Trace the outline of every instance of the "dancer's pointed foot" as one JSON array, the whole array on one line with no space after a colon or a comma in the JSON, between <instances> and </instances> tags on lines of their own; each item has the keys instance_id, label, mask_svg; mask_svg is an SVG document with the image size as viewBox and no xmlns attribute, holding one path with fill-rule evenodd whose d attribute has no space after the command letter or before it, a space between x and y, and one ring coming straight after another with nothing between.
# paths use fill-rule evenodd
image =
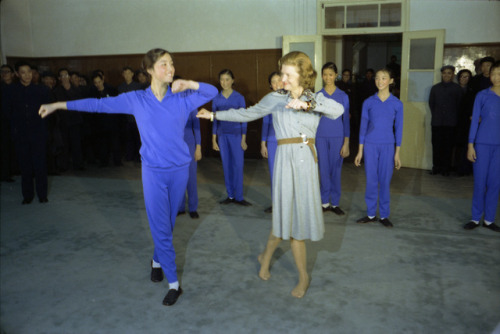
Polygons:
<instances>
[{"instance_id":1,"label":"dancer's pointed foot","mask_svg":"<svg viewBox=\"0 0 500 334\"><path fill-rule=\"evenodd\" d=\"M263 254L261 254L258 256L258 260L261 265L260 271L259 272L259 276L262 280L266 281L270 279L271 275L269 271L268 266L266 267L262 265L263 259Z\"/></svg>"},{"instance_id":2,"label":"dancer's pointed foot","mask_svg":"<svg viewBox=\"0 0 500 334\"><path fill-rule=\"evenodd\" d=\"M297 285L292 291L291 293L293 297L297 298L301 298L305 295L307 290L309 286L309 283L310 281L308 276L305 277L300 279L299 278L299 283Z\"/></svg>"}]
</instances>

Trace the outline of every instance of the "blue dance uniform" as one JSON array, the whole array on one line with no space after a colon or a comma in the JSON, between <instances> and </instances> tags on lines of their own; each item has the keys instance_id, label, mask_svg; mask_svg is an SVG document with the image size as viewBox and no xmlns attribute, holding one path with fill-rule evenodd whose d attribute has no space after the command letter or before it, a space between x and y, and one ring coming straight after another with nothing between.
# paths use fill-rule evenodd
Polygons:
<instances>
[{"instance_id":1,"label":"blue dance uniform","mask_svg":"<svg viewBox=\"0 0 500 334\"><path fill-rule=\"evenodd\" d=\"M271 181L271 186L273 181L274 165L275 156L277 148L277 141L273 124L272 113L263 118L261 141L265 141L266 143L268 154L268 163ZM272 185L271 188L272 191Z\"/></svg>"},{"instance_id":2,"label":"blue dance uniform","mask_svg":"<svg viewBox=\"0 0 500 334\"><path fill-rule=\"evenodd\" d=\"M359 138L359 143L364 145L364 156L366 179L365 201L367 206L367 215L371 217L376 216L377 204L377 200L380 195L379 204L380 218L388 218L390 213L390 183L394 167L394 160L395 146L401 147L403 124L403 106L402 102L391 94L385 101L381 101L378 94L374 94L363 102L362 114Z\"/></svg>"},{"instance_id":3,"label":"blue dance uniform","mask_svg":"<svg viewBox=\"0 0 500 334\"><path fill-rule=\"evenodd\" d=\"M342 116L334 120L326 117L322 117L317 130L316 139L316 147L318 154L318 164L320 176L320 183L321 199L323 204L331 203L334 207L339 205L341 190L341 171L343 160L340 152L344 142L344 138L350 136L349 101L347 94L337 87L331 96L323 88L320 92L325 96L341 104L344 108L344 112Z\"/></svg>"},{"instance_id":4,"label":"blue dance uniform","mask_svg":"<svg viewBox=\"0 0 500 334\"><path fill-rule=\"evenodd\" d=\"M500 97L489 88L478 93L475 99L469 135L469 143L475 144L476 160L473 165L474 181L474 185L472 205L472 221L479 221L484 213L485 222L493 223L495 218L500 192Z\"/></svg>"},{"instance_id":5,"label":"blue dance uniform","mask_svg":"<svg viewBox=\"0 0 500 334\"><path fill-rule=\"evenodd\" d=\"M200 121L196 116L197 112L197 108L190 113L190 114L184 130L184 141L187 143L192 160L189 165L189 176L187 186L188 208L189 212L197 211L198 204L197 181L197 162L194 157L196 146L201 144ZM185 208L186 196L184 196L179 209L179 212L184 212Z\"/></svg>"},{"instance_id":6,"label":"blue dance uniform","mask_svg":"<svg viewBox=\"0 0 500 334\"><path fill-rule=\"evenodd\" d=\"M87 99L67 102L67 109L89 112L116 113L130 114L135 117L141 138L142 145L140 151L142 162L142 176L145 204L153 240L155 246L153 260L160 263L169 283L178 282L175 260L175 253L172 242L172 234L178 209L184 195L188 179L188 170L192 157L185 141L181 139L184 135L184 129L191 111L208 102L216 95L217 91L215 87L199 82L199 90L189 90L174 94L169 87L162 101L158 100L149 88L125 93L118 96L100 99Z\"/></svg>"},{"instance_id":7,"label":"blue dance uniform","mask_svg":"<svg viewBox=\"0 0 500 334\"><path fill-rule=\"evenodd\" d=\"M246 135L247 129L247 124L243 123L214 120L213 124L212 133L217 136L223 167L225 184L228 197L239 201L243 201L243 178L244 152L241 146L242 135ZM212 112L233 109L246 108L244 97L239 93L234 90L228 98L224 97L221 92L212 100Z\"/></svg>"}]
</instances>

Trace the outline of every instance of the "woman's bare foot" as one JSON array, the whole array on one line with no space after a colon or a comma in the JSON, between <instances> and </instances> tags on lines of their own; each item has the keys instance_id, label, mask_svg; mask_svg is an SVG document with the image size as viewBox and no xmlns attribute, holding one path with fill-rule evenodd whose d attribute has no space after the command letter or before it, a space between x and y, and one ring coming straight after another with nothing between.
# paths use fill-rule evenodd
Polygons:
<instances>
[{"instance_id":1,"label":"woman's bare foot","mask_svg":"<svg viewBox=\"0 0 500 334\"><path fill-rule=\"evenodd\" d=\"M291 293L293 297L298 298L302 298L305 294L309 286L309 278L307 275L306 277L299 279L299 283L297 285L292 291Z\"/></svg>"},{"instance_id":2,"label":"woman's bare foot","mask_svg":"<svg viewBox=\"0 0 500 334\"><path fill-rule=\"evenodd\" d=\"M258 256L258 260L261 265L260 271L259 272L259 276L262 280L267 281L271 276L270 272L269 271L269 265L265 266L261 263L263 263L263 254L261 254Z\"/></svg>"}]
</instances>

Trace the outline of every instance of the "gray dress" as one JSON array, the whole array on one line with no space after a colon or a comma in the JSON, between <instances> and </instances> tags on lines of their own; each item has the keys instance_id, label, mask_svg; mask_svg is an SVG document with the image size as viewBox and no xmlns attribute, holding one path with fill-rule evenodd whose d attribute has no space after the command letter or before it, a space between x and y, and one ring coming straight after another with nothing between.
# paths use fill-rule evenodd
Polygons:
<instances>
[{"instance_id":1,"label":"gray dress","mask_svg":"<svg viewBox=\"0 0 500 334\"><path fill-rule=\"evenodd\" d=\"M298 240L309 239L315 241L322 239L324 232L324 225L319 184L318 166L309 146L305 144L285 144L278 146L275 157L273 187L273 234L277 237L287 240L291 238ZM257 104L251 108L232 109L216 112L216 119L225 121L248 122L265 116L271 113L277 140L298 137L304 134L309 138L315 138L321 115L334 119L342 115L344 111L343 106L331 99L325 97L320 93L315 95L316 106L313 111L301 111L284 108L293 99L288 95L274 92L267 95ZM300 100L306 100L304 94Z\"/></svg>"}]
</instances>

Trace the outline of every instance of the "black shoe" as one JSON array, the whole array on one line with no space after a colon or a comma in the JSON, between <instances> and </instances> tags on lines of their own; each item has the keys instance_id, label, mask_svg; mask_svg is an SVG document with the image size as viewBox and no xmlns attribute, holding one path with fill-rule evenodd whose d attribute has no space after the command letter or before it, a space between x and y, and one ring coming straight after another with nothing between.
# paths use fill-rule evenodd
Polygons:
<instances>
[{"instance_id":1,"label":"black shoe","mask_svg":"<svg viewBox=\"0 0 500 334\"><path fill-rule=\"evenodd\" d=\"M150 278L152 282L159 282L163 281L164 276L162 268L154 268L152 266L151 272ZM152 263L151 261L151 267L152 265Z\"/></svg>"},{"instance_id":2,"label":"black shoe","mask_svg":"<svg viewBox=\"0 0 500 334\"><path fill-rule=\"evenodd\" d=\"M386 227L390 228L394 226L393 225L389 219L387 218L382 218L384 219L380 219L379 222Z\"/></svg>"},{"instance_id":3,"label":"black shoe","mask_svg":"<svg viewBox=\"0 0 500 334\"><path fill-rule=\"evenodd\" d=\"M198 215L197 211L191 211L193 212L189 212L189 214L192 219L196 219L199 218L199 213Z\"/></svg>"},{"instance_id":4,"label":"black shoe","mask_svg":"<svg viewBox=\"0 0 500 334\"><path fill-rule=\"evenodd\" d=\"M183 291L181 287L179 287L178 290L172 289L169 290L167 294L163 300L163 305L167 306L171 306L175 304L177 300L182 293Z\"/></svg>"},{"instance_id":5,"label":"black shoe","mask_svg":"<svg viewBox=\"0 0 500 334\"><path fill-rule=\"evenodd\" d=\"M470 230L474 229L479 226L479 223L476 223L472 221L470 221L462 227L465 228L463 229Z\"/></svg>"},{"instance_id":6,"label":"black shoe","mask_svg":"<svg viewBox=\"0 0 500 334\"><path fill-rule=\"evenodd\" d=\"M225 205L231 203L233 203L235 200L231 198L228 197L222 201L218 202L221 204Z\"/></svg>"},{"instance_id":7,"label":"black shoe","mask_svg":"<svg viewBox=\"0 0 500 334\"><path fill-rule=\"evenodd\" d=\"M235 203L239 205L246 206L252 206L252 204L243 199L243 200L240 201L234 200L234 204Z\"/></svg>"},{"instance_id":8,"label":"black shoe","mask_svg":"<svg viewBox=\"0 0 500 334\"><path fill-rule=\"evenodd\" d=\"M23 199L22 204L22 205L29 204L31 203L33 199Z\"/></svg>"},{"instance_id":9,"label":"black shoe","mask_svg":"<svg viewBox=\"0 0 500 334\"><path fill-rule=\"evenodd\" d=\"M38 200L40 201L38 202L43 203L47 203L48 202L48 198L43 198Z\"/></svg>"},{"instance_id":10,"label":"black shoe","mask_svg":"<svg viewBox=\"0 0 500 334\"><path fill-rule=\"evenodd\" d=\"M496 232L500 232L500 227L494 223L489 224L491 225L486 225L484 222L482 226Z\"/></svg>"},{"instance_id":11,"label":"black shoe","mask_svg":"<svg viewBox=\"0 0 500 334\"><path fill-rule=\"evenodd\" d=\"M429 174L432 175L436 175L440 174L440 171L436 169L431 169L433 170L429 171Z\"/></svg>"},{"instance_id":12,"label":"black shoe","mask_svg":"<svg viewBox=\"0 0 500 334\"><path fill-rule=\"evenodd\" d=\"M325 212L330 211L330 206L326 207L323 207L322 205L322 211Z\"/></svg>"},{"instance_id":13,"label":"black shoe","mask_svg":"<svg viewBox=\"0 0 500 334\"><path fill-rule=\"evenodd\" d=\"M444 171L440 174L443 174L441 175L447 177L450 176L450 172L448 171Z\"/></svg>"},{"instance_id":14,"label":"black shoe","mask_svg":"<svg viewBox=\"0 0 500 334\"><path fill-rule=\"evenodd\" d=\"M340 207L336 206L335 207L331 206L329 208L330 212L331 211L338 215L345 215L345 213Z\"/></svg>"},{"instance_id":15,"label":"black shoe","mask_svg":"<svg viewBox=\"0 0 500 334\"><path fill-rule=\"evenodd\" d=\"M10 178L2 179L2 182L12 183L16 181L15 180L9 177Z\"/></svg>"},{"instance_id":16,"label":"black shoe","mask_svg":"<svg viewBox=\"0 0 500 334\"><path fill-rule=\"evenodd\" d=\"M272 206L269 207L264 210L265 213L272 213Z\"/></svg>"},{"instance_id":17,"label":"black shoe","mask_svg":"<svg viewBox=\"0 0 500 334\"><path fill-rule=\"evenodd\" d=\"M177 216L184 215L185 213L185 211L179 211L177 214Z\"/></svg>"},{"instance_id":18,"label":"black shoe","mask_svg":"<svg viewBox=\"0 0 500 334\"><path fill-rule=\"evenodd\" d=\"M372 218L369 218L368 216L364 216L366 217L361 218L356 221L358 223L366 223L373 222L377 221L377 217L376 216Z\"/></svg>"}]
</instances>

